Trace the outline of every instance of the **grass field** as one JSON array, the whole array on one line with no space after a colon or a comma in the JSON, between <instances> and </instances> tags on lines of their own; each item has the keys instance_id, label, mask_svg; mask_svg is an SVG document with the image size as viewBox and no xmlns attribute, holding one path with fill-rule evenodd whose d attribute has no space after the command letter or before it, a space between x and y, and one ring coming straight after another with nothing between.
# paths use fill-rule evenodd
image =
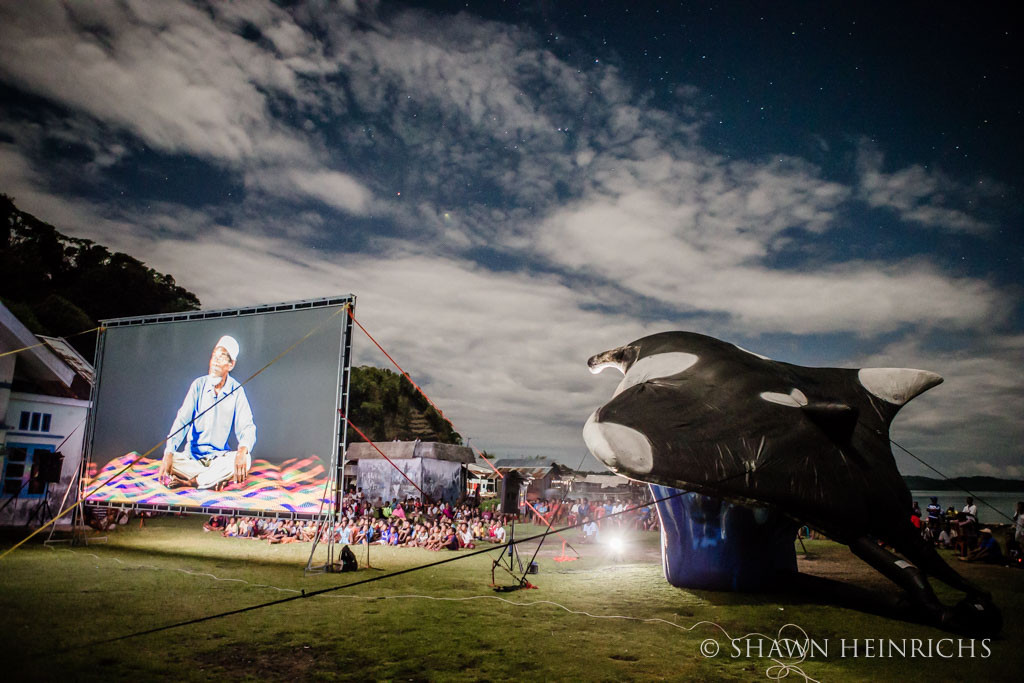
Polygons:
<instances>
[{"instance_id":1,"label":"grass field","mask_svg":"<svg viewBox=\"0 0 1024 683\"><path fill-rule=\"evenodd\" d=\"M558 680L762 680L788 673L774 659L793 666L787 680L1006 680L1020 681L1024 664L1024 571L958 563L956 568L992 591L1006 618L1002 635L988 643L975 642L975 656L864 656L866 639L955 639L944 647L947 655L959 637L929 627L824 604L794 595L756 595L679 590L662 578L656 533L636 534L623 562L614 561L601 546L576 546L584 556L576 562L557 563L561 543L548 542L542 551L536 589L497 594L489 587L492 553L390 578L388 573L451 557L452 553L372 547L372 567L353 574L304 575L308 544L276 545L201 532L202 517L150 519L143 530L133 524L110 533L107 542L75 547L28 544L0 561L0 607L3 617L2 655L8 680ZM826 541L810 541L800 569L893 591L842 546ZM785 624L794 624L828 651L802 661L798 655L771 658L771 641L761 641L762 657L742 639L734 649L730 640L755 631L776 638ZM102 641L372 577L379 581L146 635ZM716 656L701 655L702 642L712 639L720 650ZM793 639L800 634L791 627L781 635ZM520 527L520 538L538 529ZM848 646L857 638L858 657ZM512 583L507 573L497 583Z\"/></svg>"}]
</instances>

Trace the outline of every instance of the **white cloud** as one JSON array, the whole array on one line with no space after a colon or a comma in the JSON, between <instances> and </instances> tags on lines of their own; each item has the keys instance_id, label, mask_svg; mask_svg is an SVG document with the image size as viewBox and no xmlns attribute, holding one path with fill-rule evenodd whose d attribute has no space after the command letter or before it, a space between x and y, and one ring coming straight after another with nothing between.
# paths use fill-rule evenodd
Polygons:
<instances>
[{"instance_id":1,"label":"white cloud","mask_svg":"<svg viewBox=\"0 0 1024 683\"><path fill-rule=\"evenodd\" d=\"M207 13L186 4L137 2L124 5L89 5L42 1L28 5L4 5L0 10L0 41L5 45L0 74L23 87L107 123L124 128L154 147L171 153L186 153L229 162L251 159L301 159L312 155L304 140L274 122L268 112L267 91L302 98L294 72L258 46L215 25Z\"/></svg>"},{"instance_id":2,"label":"white cloud","mask_svg":"<svg viewBox=\"0 0 1024 683\"><path fill-rule=\"evenodd\" d=\"M60 232L73 236L96 240L98 236L111 239L102 243L106 246L129 253L134 253L146 243L137 237L135 223L106 216L103 209L88 201L56 195L46 189L48 179L27 160L14 145L0 144L0 191L12 197L17 207L59 227Z\"/></svg>"},{"instance_id":3,"label":"white cloud","mask_svg":"<svg viewBox=\"0 0 1024 683\"><path fill-rule=\"evenodd\" d=\"M220 227L192 240L154 240L140 254L151 267L175 274L177 281L198 294L205 307L216 308L355 292L358 296L357 317L455 423L456 428L483 448L503 452L583 455L580 430L588 414L609 396L613 384L593 377L585 367L588 356L649 332L653 329L627 318L581 307L595 302L587 295L571 290L557 280L512 273L494 274L465 262L418 255L378 258L354 254L324 255L295 245L292 241L254 236ZM357 331L356 362L388 367L390 363Z\"/></svg>"},{"instance_id":4,"label":"white cloud","mask_svg":"<svg viewBox=\"0 0 1024 683\"><path fill-rule=\"evenodd\" d=\"M351 175L335 171L318 170L269 168L259 171L253 171L247 174L248 187L257 187L278 196L291 199L306 197L316 199L327 205L354 215L365 215L370 207L373 199L372 192Z\"/></svg>"},{"instance_id":5,"label":"white cloud","mask_svg":"<svg viewBox=\"0 0 1024 683\"><path fill-rule=\"evenodd\" d=\"M23 196L26 192L31 192L42 183L42 179L35 173L28 161L13 144L0 144L0 184L3 188L4 193L17 199Z\"/></svg>"},{"instance_id":6,"label":"white cloud","mask_svg":"<svg viewBox=\"0 0 1024 683\"><path fill-rule=\"evenodd\" d=\"M500 453L554 455L573 465L584 452L579 429L590 411L609 400L616 378L590 375L584 363L589 356L653 332L679 327L667 319L642 323L628 312L611 313L601 307L602 294L571 289L557 278L490 272L464 261L394 249L381 258L357 254L324 254L287 240L213 226L197 237L135 241L132 252L159 270L174 273L178 282L197 293L207 309L353 293L358 295L357 317L445 412L464 436L473 437L476 446ZM1017 410L1024 396L1017 369L1024 346L1024 337L991 335L977 342L977 348L941 353L924 348L915 334L845 366L918 367L943 374L946 382L908 404L894 422L892 438L949 475L990 473L1009 477L1019 466L1024 433ZM391 367L386 358L357 330L355 363ZM896 451L903 472L927 474L926 470Z\"/></svg>"},{"instance_id":7,"label":"white cloud","mask_svg":"<svg viewBox=\"0 0 1024 683\"><path fill-rule=\"evenodd\" d=\"M1020 421L1005 406L1020 404L1020 380L1010 361L1022 350L1015 338L991 336L1018 300L984 279L950 275L918 255L835 260L782 269L773 257L830 237L840 216L858 199L911 222L955 232L982 232L988 225L958 200L972 194L940 173L917 165L885 173L880 152L862 146L855 186L834 182L804 160L781 157L744 161L719 157L698 144L702 113L694 89L680 87L678 112L656 110L611 66L578 67L560 59L529 29L478 20L466 14L446 18L419 11L394 11L384 23L369 4L351 2L315 16L306 7L286 10L268 2L214 3L208 11L179 3L67 4L47 2L0 5L0 78L70 109L67 126L40 124L15 144L0 144L0 190L14 195L19 205L65 230L131 253L197 293L208 308L356 292L360 317L456 422L456 427L483 447L504 452L558 454L573 465L581 452L580 424L611 393L615 378L588 375L585 358L653 331L706 323L719 334L820 333L911 338L932 330L969 331L980 337L945 355L903 340L870 357L873 364L918 364L947 374L947 384L912 403L898 421L911 443L937 449L948 466L976 440L993 450L971 459L1010 468L1011 441L1020 444ZM98 204L60 194L55 164L40 162L43 134L66 142L80 135L94 157L90 171L99 183L108 167L136 163L134 142L166 154L202 158L246 183L245 202L197 208L130 198ZM379 222L390 237L360 235L373 254L348 252L348 227L333 210ZM464 256L481 247L501 254L503 271L493 273ZM956 400L936 411L917 408L952 386ZM296 213L283 200L315 199L324 211ZM386 364L359 338L357 361ZM254 26L263 39L248 41L238 34ZM675 318L652 320L648 307Z\"/></svg>"},{"instance_id":8,"label":"white cloud","mask_svg":"<svg viewBox=\"0 0 1024 683\"><path fill-rule=\"evenodd\" d=\"M924 263L911 260L900 263L852 262L801 267L800 271L771 268L762 264L771 251L785 244L792 229L814 234L827 230L834 212L849 195L847 188L816 178L810 169L798 163L780 166L722 162L709 155L682 160L661 156L641 161L604 160L590 164L599 166L591 191L581 199L553 211L528 239L516 238L513 244L527 249L528 245L553 263L618 284L627 291L651 299L680 312L704 311L729 315L735 328L749 335L767 332L852 332L872 335L908 324L961 328L997 322L1002 314L1004 296L983 280L951 277Z\"/></svg>"},{"instance_id":9,"label":"white cloud","mask_svg":"<svg viewBox=\"0 0 1024 683\"><path fill-rule=\"evenodd\" d=\"M541 87L559 84L558 98L567 109L585 96L582 81L569 66L535 45L533 37L509 26L482 22L465 15L442 19L415 11L397 16L393 31L376 33L343 43L337 56L338 62L353 78L359 105L383 108L392 105L396 115L406 112L406 99L419 106L429 102L438 102L444 111L463 117L474 127L515 137L537 133L548 134L564 123L552 119L545 109L554 107L543 98L524 94L526 84L531 81ZM405 128L399 120L395 129Z\"/></svg>"},{"instance_id":10,"label":"white cloud","mask_svg":"<svg viewBox=\"0 0 1024 683\"><path fill-rule=\"evenodd\" d=\"M670 320L640 321L630 310L617 307L613 291L569 288L561 279L514 272L494 273L462 260L442 257L405 243L396 243L381 256L327 252L306 248L293 240L222 227L199 212L152 212L135 220L106 220L90 214L88 204L57 202L45 206L87 226L84 233L116 249L126 250L198 294L207 309L351 293L359 295L357 314L361 321L476 445L498 453L555 455L574 465L583 452L579 426L592 409L608 400L616 379L590 375L585 368L586 357L656 331L680 328ZM1018 465L1024 434L1016 409L1024 395L1016 368L1024 348L1022 336L988 335L953 352L937 353L922 345L917 332L877 352L843 366L912 366L941 373L947 381L906 406L894 424L893 438L951 475L982 473L984 461L999 469ZM389 367L388 361L358 332L355 362ZM897 458L906 472L922 473L908 458ZM178 226L178 232L168 233L164 226ZM983 443L987 452L975 451Z\"/></svg>"},{"instance_id":11,"label":"white cloud","mask_svg":"<svg viewBox=\"0 0 1024 683\"><path fill-rule=\"evenodd\" d=\"M970 199L975 194L971 188L964 187L939 172L931 171L920 165L915 165L890 173L883 172L884 155L868 143L862 143L857 162L859 177L859 194L870 206L892 209L904 220L950 232L960 232L982 234L990 230L992 226L962 210L946 206L950 198Z\"/></svg>"},{"instance_id":12,"label":"white cloud","mask_svg":"<svg viewBox=\"0 0 1024 683\"><path fill-rule=\"evenodd\" d=\"M961 347L951 351L935 351L924 346L919 338L910 336L862 359L862 366L899 367L911 366L935 372L944 377L944 382L907 404L894 421L892 433L894 439L948 476L983 474L998 476L1019 476L1024 462L1024 427L1020 420L1020 407L1024 402L1024 388L1020 381L1020 360L1024 355L1024 334L989 334L974 340L970 347ZM936 475L894 448L900 468L913 474Z\"/></svg>"}]
</instances>

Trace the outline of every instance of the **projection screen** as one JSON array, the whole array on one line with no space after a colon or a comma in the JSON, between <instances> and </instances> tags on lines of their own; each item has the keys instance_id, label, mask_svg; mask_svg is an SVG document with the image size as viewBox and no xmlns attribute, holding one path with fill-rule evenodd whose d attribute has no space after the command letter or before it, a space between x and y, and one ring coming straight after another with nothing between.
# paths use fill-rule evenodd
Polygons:
<instances>
[{"instance_id":1,"label":"projection screen","mask_svg":"<svg viewBox=\"0 0 1024 683\"><path fill-rule=\"evenodd\" d=\"M354 305L354 295L329 298L217 311L194 312L103 321L104 330L97 345L97 379L93 391L89 449L83 493L86 504L233 514L317 515L335 502L330 484L343 434L339 412L348 393L351 321L345 307ZM140 456L144 456L107 486L101 485Z\"/></svg>"}]
</instances>

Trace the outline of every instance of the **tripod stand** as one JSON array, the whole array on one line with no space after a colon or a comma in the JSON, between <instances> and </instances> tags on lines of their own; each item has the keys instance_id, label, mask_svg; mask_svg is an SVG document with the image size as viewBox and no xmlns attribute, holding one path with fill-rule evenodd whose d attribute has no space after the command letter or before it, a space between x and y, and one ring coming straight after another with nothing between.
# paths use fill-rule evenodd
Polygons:
<instances>
[{"instance_id":1,"label":"tripod stand","mask_svg":"<svg viewBox=\"0 0 1024 683\"><path fill-rule=\"evenodd\" d=\"M534 587L526 579L526 574L515 538L515 519L513 517L508 540L499 557L492 562L491 575L491 587L500 592L509 592L521 589ZM495 570L499 567L507 572L516 580L516 584L507 586L498 586L495 582Z\"/></svg>"},{"instance_id":2,"label":"tripod stand","mask_svg":"<svg viewBox=\"0 0 1024 683\"><path fill-rule=\"evenodd\" d=\"M27 486L30 480L25 480L22 485L14 494L0 509L0 513L7 509L11 504L17 501L21 493ZM17 511L17 507L12 513L12 525L13 523L13 518Z\"/></svg>"},{"instance_id":3,"label":"tripod stand","mask_svg":"<svg viewBox=\"0 0 1024 683\"><path fill-rule=\"evenodd\" d=\"M28 527L35 521L41 526L54 517L50 505L48 495L44 495L36 506L26 522L25 526Z\"/></svg>"},{"instance_id":4,"label":"tripod stand","mask_svg":"<svg viewBox=\"0 0 1024 683\"><path fill-rule=\"evenodd\" d=\"M87 533L86 519L83 503L83 494L76 485L81 485L82 473L85 466L84 460L81 466L70 481L61 501L59 509L63 510L69 496L74 491L77 499L74 505L74 511L71 517L71 539L53 539L57 528L56 524L51 525L49 534L43 545L62 543L68 543L74 546L87 545L91 543L107 543L107 537L88 538Z\"/></svg>"}]
</instances>

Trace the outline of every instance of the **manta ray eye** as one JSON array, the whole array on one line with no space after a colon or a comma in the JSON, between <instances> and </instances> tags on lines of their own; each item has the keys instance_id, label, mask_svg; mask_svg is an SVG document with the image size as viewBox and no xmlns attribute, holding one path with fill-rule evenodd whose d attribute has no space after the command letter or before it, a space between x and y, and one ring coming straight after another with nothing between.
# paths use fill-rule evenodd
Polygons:
<instances>
[{"instance_id":1,"label":"manta ray eye","mask_svg":"<svg viewBox=\"0 0 1024 683\"><path fill-rule=\"evenodd\" d=\"M759 395L763 400L785 406L801 408L808 405L808 400L805 394L795 387L789 394L784 394L776 392L763 392Z\"/></svg>"}]
</instances>

